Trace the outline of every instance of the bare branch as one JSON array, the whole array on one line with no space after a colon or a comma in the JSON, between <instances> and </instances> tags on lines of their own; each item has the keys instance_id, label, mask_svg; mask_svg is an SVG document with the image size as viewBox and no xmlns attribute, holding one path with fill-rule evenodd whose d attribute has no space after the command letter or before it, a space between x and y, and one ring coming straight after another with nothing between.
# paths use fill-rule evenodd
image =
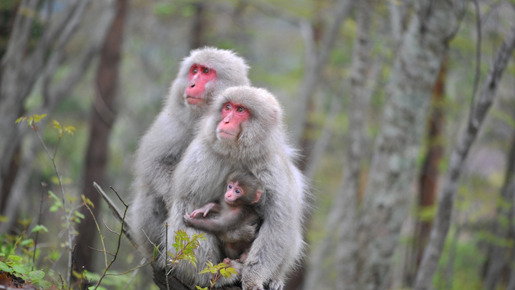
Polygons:
<instances>
[{"instance_id":1,"label":"bare branch","mask_svg":"<svg viewBox=\"0 0 515 290\"><path fill-rule=\"evenodd\" d=\"M125 225L122 228L123 233L126 237L137 250L138 246L135 241L134 241L130 235L130 226L124 218L124 217L120 212L118 208L101 187L95 182L93 184L94 187L104 200L105 200L109 207L113 216L121 223ZM115 192L120 199L124 204L124 206L128 207L119 196L118 193Z\"/></svg>"}]
</instances>

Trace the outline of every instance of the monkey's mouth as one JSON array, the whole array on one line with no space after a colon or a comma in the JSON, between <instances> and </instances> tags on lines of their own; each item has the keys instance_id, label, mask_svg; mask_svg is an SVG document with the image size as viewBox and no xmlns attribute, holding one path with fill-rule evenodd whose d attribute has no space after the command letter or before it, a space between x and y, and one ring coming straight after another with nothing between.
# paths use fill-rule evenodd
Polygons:
<instances>
[{"instance_id":1,"label":"monkey's mouth","mask_svg":"<svg viewBox=\"0 0 515 290\"><path fill-rule=\"evenodd\" d=\"M191 105L196 105L200 103L201 101L202 103L202 97L199 97L187 95L186 98L187 103Z\"/></svg>"},{"instance_id":2,"label":"monkey's mouth","mask_svg":"<svg viewBox=\"0 0 515 290\"><path fill-rule=\"evenodd\" d=\"M232 206L236 206L236 203L232 200L228 200L230 199L225 198L225 201L227 205Z\"/></svg>"},{"instance_id":3,"label":"monkey's mouth","mask_svg":"<svg viewBox=\"0 0 515 290\"><path fill-rule=\"evenodd\" d=\"M223 140L234 140L236 137L237 136L232 133L224 130L218 130L218 137Z\"/></svg>"}]
</instances>

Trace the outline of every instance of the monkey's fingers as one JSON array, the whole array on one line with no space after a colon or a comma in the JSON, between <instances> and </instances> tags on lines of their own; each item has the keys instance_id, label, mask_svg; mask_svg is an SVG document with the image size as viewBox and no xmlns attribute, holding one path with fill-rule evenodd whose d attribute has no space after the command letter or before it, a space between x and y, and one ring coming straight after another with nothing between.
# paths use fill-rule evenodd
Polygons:
<instances>
[{"instance_id":1,"label":"monkey's fingers","mask_svg":"<svg viewBox=\"0 0 515 290\"><path fill-rule=\"evenodd\" d=\"M194 210L190 215L190 217L194 218L195 217L200 213L202 213L202 211L198 210Z\"/></svg>"}]
</instances>

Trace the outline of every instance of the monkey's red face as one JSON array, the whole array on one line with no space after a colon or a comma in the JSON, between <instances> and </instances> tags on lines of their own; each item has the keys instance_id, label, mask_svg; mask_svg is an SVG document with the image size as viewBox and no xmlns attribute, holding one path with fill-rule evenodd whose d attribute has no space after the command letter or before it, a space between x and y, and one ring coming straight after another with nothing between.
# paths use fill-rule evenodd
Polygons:
<instances>
[{"instance_id":1,"label":"monkey's red face","mask_svg":"<svg viewBox=\"0 0 515 290\"><path fill-rule=\"evenodd\" d=\"M218 124L217 129L217 136L220 140L224 140L233 141L237 140L241 131L241 124L249 119L250 113L246 108L239 104L229 102L225 104L224 103L221 114L222 116L222 121Z\"/></svg>"},{"instance_id":2,"label":"monkey's red face","mask_svg":"<svg viewBox=\"0 0 515 290\"><path fill-rule=\"evenodd\" d=\"M208 67L196 64L191 66L188 76L188 85L185 91L186 101L191 105L196 105L204 101L205 97L206 84L212 81L216 81L216 71Z\"/></svg>"},{"instance_id":3,"label":"monkey's red face","mask_svg":"<svg viewBox=\"0 0 515 290\"><path fill-rule=\"evenodd\" d=\"M230 205L235 205L238 200L245 194L243 189L239 186L237 181L235 182L229 182L226 193L225 194L225 201Z\"/></svg>"}]
</instances>

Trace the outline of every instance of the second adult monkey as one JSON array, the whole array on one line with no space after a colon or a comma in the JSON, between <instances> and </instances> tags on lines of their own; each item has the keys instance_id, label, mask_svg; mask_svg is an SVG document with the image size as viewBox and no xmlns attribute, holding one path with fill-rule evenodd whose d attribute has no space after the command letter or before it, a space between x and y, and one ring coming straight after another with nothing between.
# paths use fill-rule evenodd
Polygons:
<instances>
[{"instance_id":1,"label":"second adult monkey","mask_svg":"<svg viewBox=\"0 0 515 290\"><path fill-rule=\"evenodd\" d=\"M135 181L133 186L134 198L129 209L129 223L131 227L131 234L145 256L152 257L154 245L159 245L165 230L165 220L168 213L163 197L169 194L171 175L186 148L194 137L199 121L217 93L225 88L237 85L246 85L250 83L247 77L248 67L244 60L231 51L207 47L191 51L190 55L183 60L177 75L170 88L164 107L140 142L135 159Z\"/></svg>"},{"instance_id":2,"label":"second adult monkey","mask_svg":"<svg viewBox=\"0 0 515 290\"><path fill-rule=\"evenodd\" d=\"M213 233L222 241L226 257L244 263L251 245L256 235L260 221L260 219L254 207L260 201L263 191L262 185L252 173L235 172L228 177L226 191L224 196L220 202L212 202L207 204L202 207L184 215L185 225L209 232Z\"/></svg>"}]
</instances>

